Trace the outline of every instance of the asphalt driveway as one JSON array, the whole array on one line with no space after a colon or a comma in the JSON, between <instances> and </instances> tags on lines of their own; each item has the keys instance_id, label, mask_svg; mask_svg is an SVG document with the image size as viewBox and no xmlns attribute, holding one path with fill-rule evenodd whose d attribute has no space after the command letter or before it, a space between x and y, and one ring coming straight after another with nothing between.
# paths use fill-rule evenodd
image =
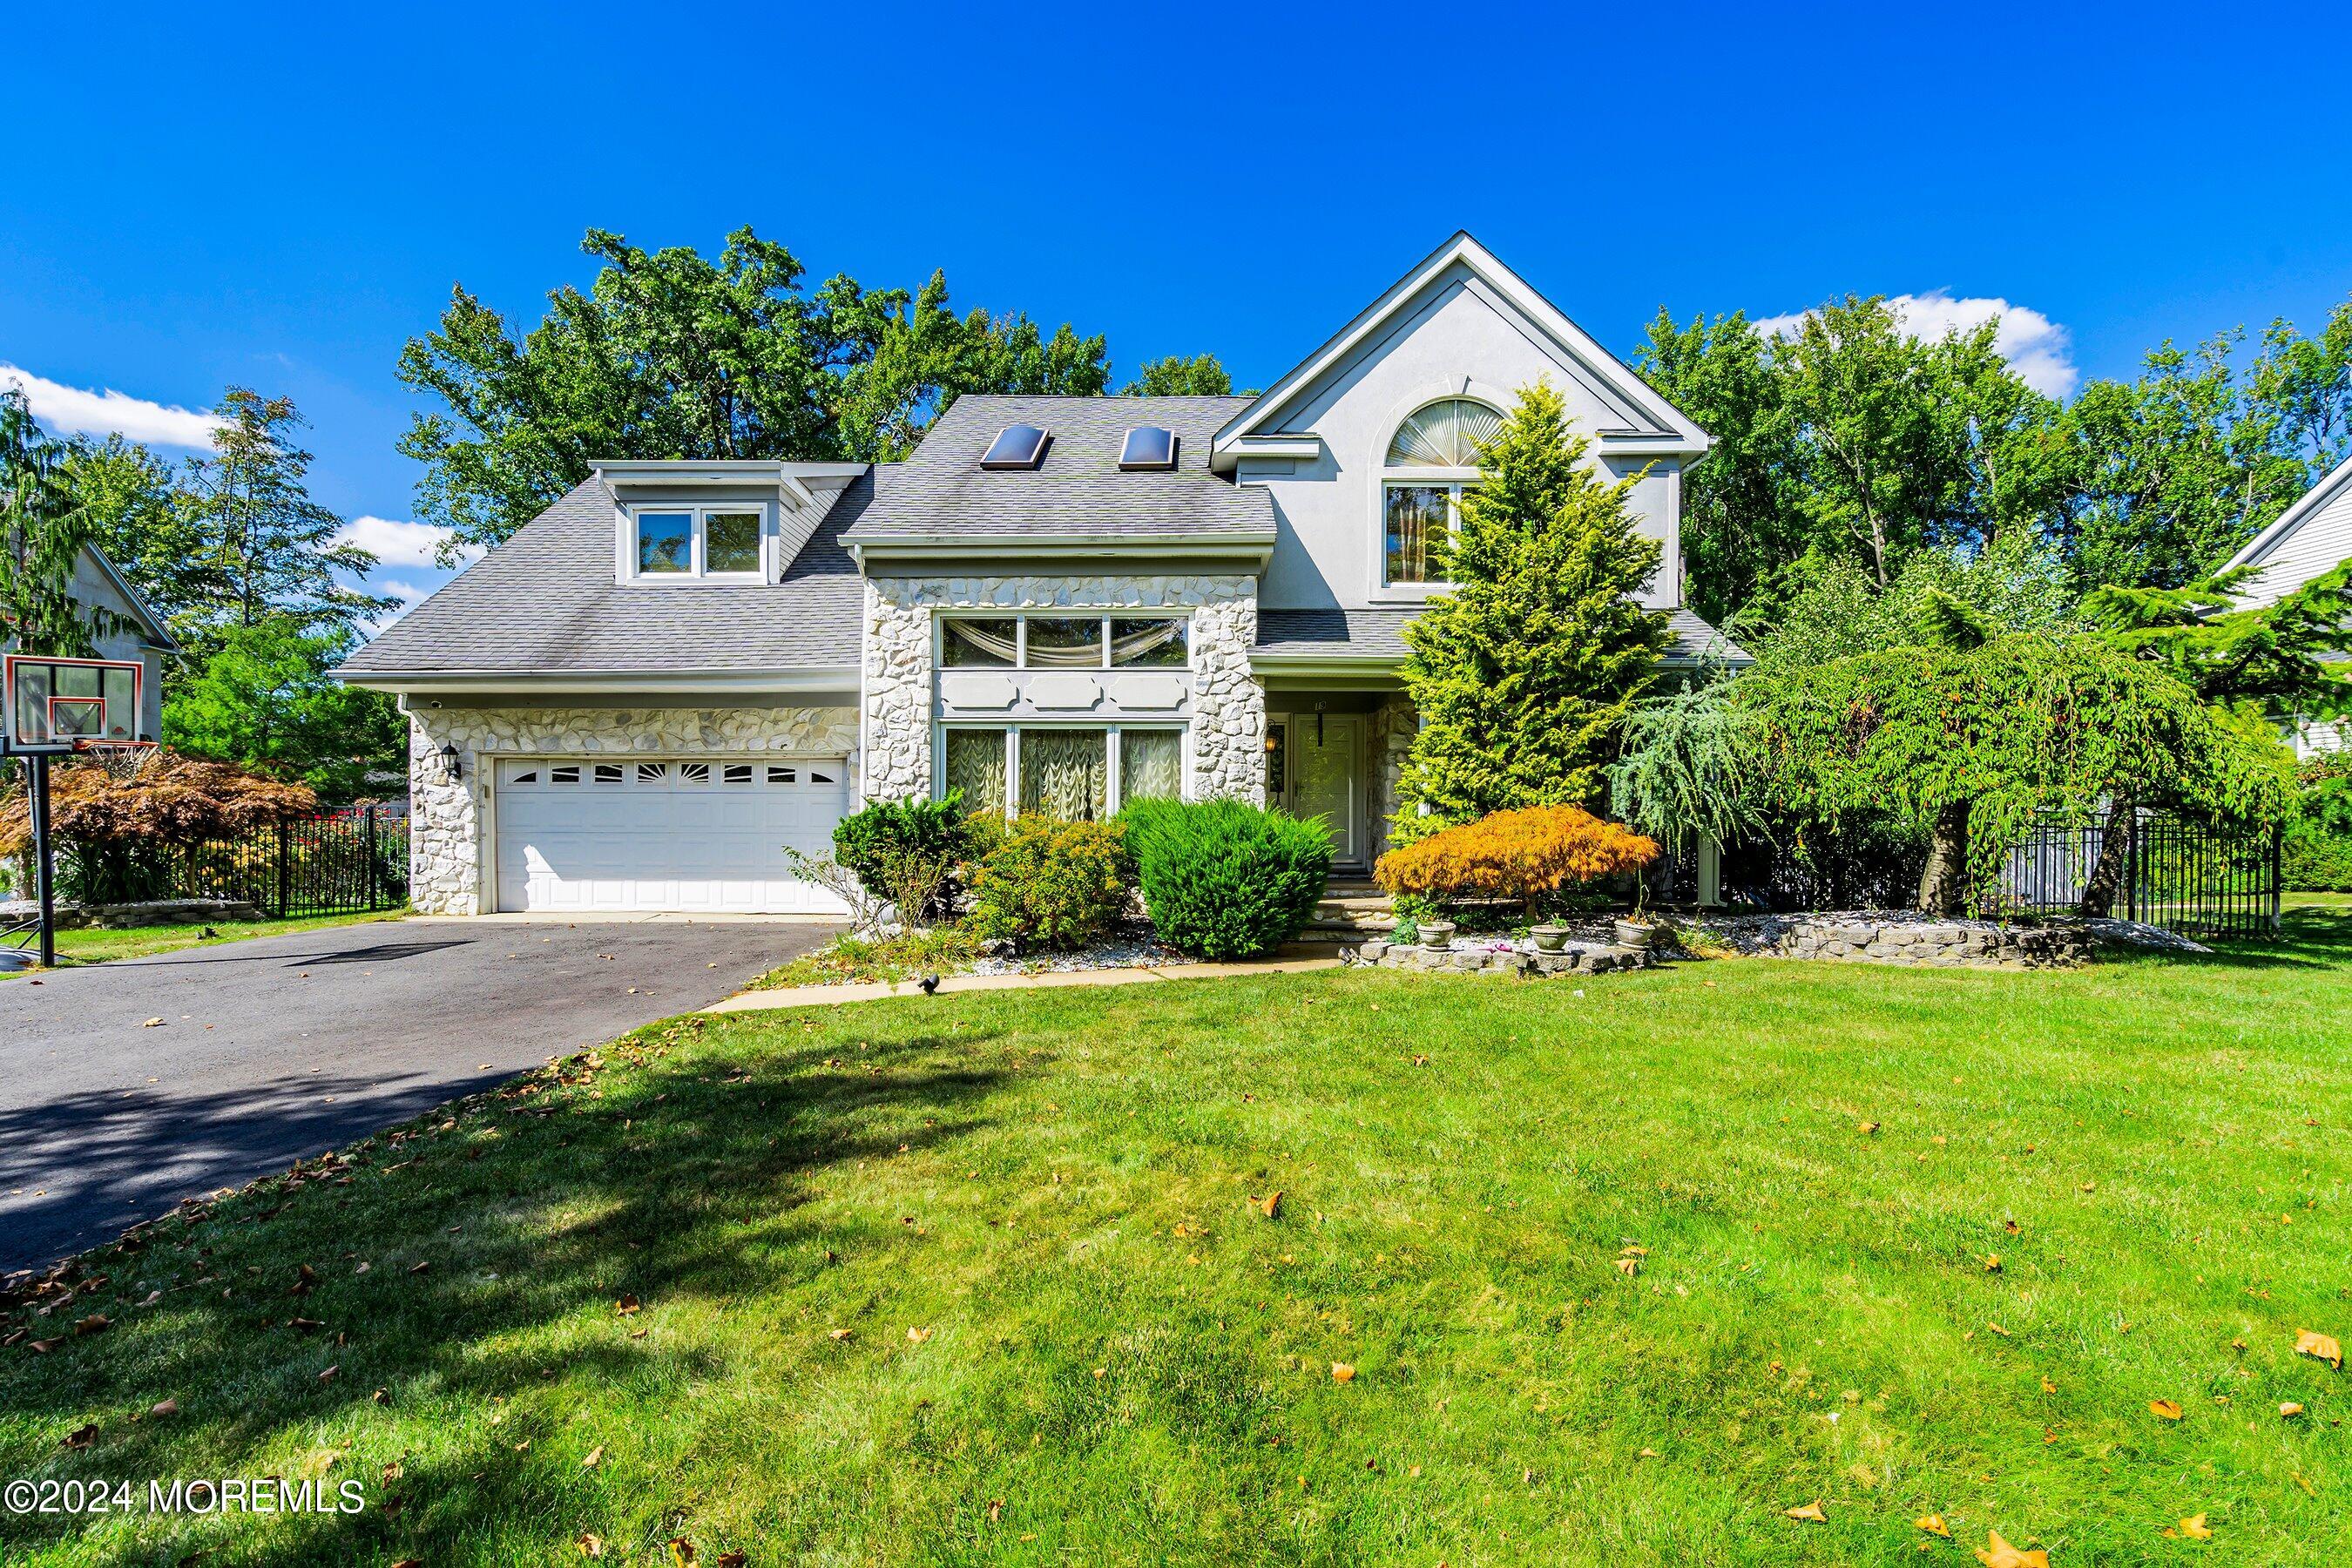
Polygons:
<instances>
[{"instance_id":1,"label":"asphalt driveway","mask_svg":"<svg viewBox=\"0 0 2352 1568\"><path fill-rule=\"evenodd\" d=\"M482 1085L661 1017L709 1005L774 965L824 943L838 927L770 921L508 922L411 920L215 944L155 957L0 981L0 1271L50 1263L200 1194L282 1169Z\"/></svg>"}]
</instances>

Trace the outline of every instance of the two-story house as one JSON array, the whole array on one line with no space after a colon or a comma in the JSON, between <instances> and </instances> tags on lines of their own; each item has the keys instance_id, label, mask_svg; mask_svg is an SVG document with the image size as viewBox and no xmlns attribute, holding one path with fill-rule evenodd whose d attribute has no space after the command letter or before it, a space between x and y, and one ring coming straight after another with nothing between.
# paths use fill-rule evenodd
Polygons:
<instances>
[{"instance_id":1,"label":"two-story house","mask_svg":"<svg viewBox=\"0 0 2352 1568\"><path fill-rule=\"evenodd\" d=\"M1639 475L1631 503L1664 563L1643 602L1674 614L1675 663L1742 657L1682 606L1679 524L1684 471L1707 451L1708 437L1467 235L1455 235L1257 397L962 397L902 463L609 462L348 661L345 679L396 693L412 720L413 895L424 910L827 910L828 896L796 876L787 848L823 854L835 822L863 800L961 793L966 805L1097 817L1144 794L1241 797L1327 818L1339 867L1361 869L1380 852L1415 715L1401 693L1402 628L1434 592L1430 551L1478 478L1475 451L1525 386L1549 377L1610 476Z\"/></svg>"}]
</instances>

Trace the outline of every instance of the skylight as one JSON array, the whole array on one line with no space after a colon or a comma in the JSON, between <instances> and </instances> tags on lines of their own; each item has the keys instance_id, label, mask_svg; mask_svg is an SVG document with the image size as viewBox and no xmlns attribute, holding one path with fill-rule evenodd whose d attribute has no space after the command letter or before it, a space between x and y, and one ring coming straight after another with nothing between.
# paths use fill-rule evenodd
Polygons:
<instances>
[{"instance_id":1,"label":"skylight","mask_svg":"<svg viewBox=\"0 0 2352 1568\"><path fill-rule=\"evenodd\" d=\"M1156 426L1139 426L1127 430L1119 459L1121 469L1167 469L1175 467L1176 437L1169 428Z\"/></svg>"},{"instance_id":2,"label":"skylight","mask_svg":"<svg viewBox=\"0 0 2352 1568\"><path fill-rule=\"evenodd\" d=\"M1045 428L1024 424L1005 426L997 436L982 458L981 465L983 468L1009 469L1034 468L1038 465L1048 433Z\"/></svg>"}]
</instances>

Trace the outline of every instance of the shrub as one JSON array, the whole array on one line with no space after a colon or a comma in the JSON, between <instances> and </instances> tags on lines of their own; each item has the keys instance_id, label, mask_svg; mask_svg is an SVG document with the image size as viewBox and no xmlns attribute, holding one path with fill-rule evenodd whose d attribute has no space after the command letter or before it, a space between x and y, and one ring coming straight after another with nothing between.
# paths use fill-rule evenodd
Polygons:
<instances>
[{"instance_id":1,"label":"shrub","mask_svg":"<svg viewBox=\"0 0 2352 1568\"><path fill-rule=\"evenodd\" d=\"M2294 890L2352 892L2352 760L2333 752L2306 760L2298 770L2298 790L2294 806L2284 826L2282 847L2282 886Z\"/></svg>"},{"instance_id":2,"label":"shrub","mask_svg":"<svg viewBox=\"0 0 2352 1568\"><path fill-rule=\"evenodd\" d=\"M1076 950L1103 938L1115 928L1128 903L1122 830L1117 823L1066 822L1041 816L1022 816L1004 829L1001 841L982 859L972 879L972 927L982 937L1012 940L1025 949Z\"/></svg>"},{"instance_id":3,"label":"shrub","mask_svg":"<svg viewBox=\"0 0 2352 1568\"><path fill-rule=\"evenodd\" d=\"M1328 837L1320 821L1304 820L1228 799L1193 803L1151 799L1133 804L1120 814L1149 914L1160 940L1188 954L1217 961L1266 952L1295 935L1312 913L1323 891L1331 859Z\"/></svg>"},{"instance_id":4,"label":"shrub","mask_svg":"<svg viewBox=\"0 0 2352 1568\"><path fill-rule=\"evenodd\" d=\"M1637 870L1656 858L1660 848L1654 841L1570 805L1493 813L1471 824L1447 828L1382 856L1374 868L1375 879L1393 894L1439 898L1478 896L1521 900L1532 918L1538 900L1570 885Z\"/></svg>"},{"instance_id":5,"label":"shrub","mask_svg":"<svg viewBox=\"0 0 2352 1568\"><path fill-rule=\"evenodd\" d=\"M960 893L958 868L975 855L973 837L961 809L960 793L950 792L943 801L899 800L877 802L840 820L834 832L834 862L856 878L867 894L896 905L900 921L909 925L926 924L951 914Z\"/></svg>"},{"instance_id":6,"label":"shrub","mask_svg":"<svg viewBox=\"0 0 2352 1568\"><path fill-rule=\"evenodd\" d=\"M317 795L306 785L272 779L231 763L194 761L163 749L121 761L79 760L53 771L50 783L51 826L57 847L58 890L70 900L97 903L132 902L173 896L184 865L183 847L214 839L232 838L316 811ZM31 845L29 812L21 790L0 805L0 854L24 854Z\"/></svg>"}]
</instances>

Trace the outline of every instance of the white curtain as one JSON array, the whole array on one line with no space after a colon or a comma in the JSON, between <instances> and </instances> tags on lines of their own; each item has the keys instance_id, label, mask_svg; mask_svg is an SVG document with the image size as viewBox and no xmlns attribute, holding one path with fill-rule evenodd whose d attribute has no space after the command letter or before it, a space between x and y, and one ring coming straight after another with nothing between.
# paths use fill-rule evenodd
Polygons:
<instances>
[{"instance_id":1,"label":"white curtain","mask_svg":"<svg viewBox=\"0 0 2352 1568\"><path fill-rule=\"evenodd\" d=\"M1181 740L1180 732L1172 730L1122 730L1120 736L1121 804L1145 798L1180 798L1181 791Z\"/></svg>"},{"instance_id":2,"label":"white curtain","mask_svg":"<svg viewBox=\"0 0 2352 1568\"><path fill-rule=\"evenodd\" d=\"M1498 434L1503 419L1495 410L1469 399L1447 399L1426 406L1403 422L1393 439L1386 461L1391 466L1471 468L1479 466L1479 447Z\"/></svg>"},{"instance_id":3,"label":"white curtain","mask_svg":"<svg viewBox=\"0 0 2352 1568\"><path fill-rule=\"evenodd\" d=\"M1037 813L1070 821L1097 821L1107 815L1108 731L1100 729L1066 730L1024 728L1020 746L1020 810L1024 813Z\"/></svg>"},{"instance_id":4,"label":"white curtain","mask_svg":"<svg viewBox=\"0 0 2352 1568\"><path fill-rule=\"evenodd\" d=\"M950 729L945 731L944 784L950 791L961 791L963 812L992 811L1002 813L1006 805L1006 730Z\"/></svg>"}]
</instances>

